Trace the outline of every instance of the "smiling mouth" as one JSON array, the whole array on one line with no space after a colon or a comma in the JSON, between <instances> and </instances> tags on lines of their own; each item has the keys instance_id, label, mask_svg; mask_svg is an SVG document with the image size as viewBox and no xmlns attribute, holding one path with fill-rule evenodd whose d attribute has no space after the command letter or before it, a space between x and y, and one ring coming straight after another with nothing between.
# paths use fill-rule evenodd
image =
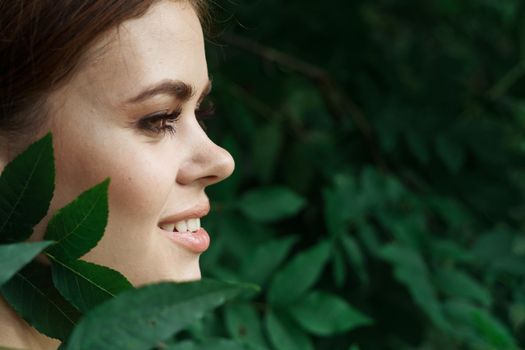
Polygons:
<instances>
[{"instance_id":1,"label":"smiling mouth","mask_svg":"<svg viewBox=\"0 0 525 350\"><path fill-rule=\"evenodd\" d=\"M210 237L206 230L200 226L200 218L193 218L185 220L181 220L175 223L163 224L158 226L169 240L185 250L198 255L207 250L210 244Z\"/></svg>"},{"instance_id":2,"label":"smiling mouth","mask_svg":"<svg viewBox=\"0 0 525 350\"><path fill-rule=\"evenodd\" d=\"M186 233L197 232L201 227L200 218L192 218L185 220L181 220L175 223L168 223L160 225L160 228L165 231L171 232Z\"/></svg>"}]
</instances>

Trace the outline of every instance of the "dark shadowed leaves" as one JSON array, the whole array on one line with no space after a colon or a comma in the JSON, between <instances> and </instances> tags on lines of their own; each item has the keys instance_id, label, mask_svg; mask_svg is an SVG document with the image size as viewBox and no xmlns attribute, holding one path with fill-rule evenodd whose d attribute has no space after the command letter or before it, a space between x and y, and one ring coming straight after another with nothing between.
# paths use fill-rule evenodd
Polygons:
<instances>
[{"instance_id":1,"label":"dark shadowed leaves","mask_svg":"<svg viewBox=\"0 0 525 350\"><path fill-rule=\"evenodd\" d=\"M57 241L56 243L47 249L46 253L53 256L57 260L65 262L77 259L91 250L103 236L105 227L107 223L108 209L107 193L109 184L109 179L108 179L81 194L78 198L57 212L49 222L45 236L45 239Z\"/></svg>"},{"instance_id":2,"label":"dark shadowed leaves","mask_svg":"<svg viewBox=\"0 0 525 350\"><path fill-rule=\"evenodd\" d=\"M316 282L320 276L323 269L328 260L331 247L327 241L321 241L311 248L298 254L287 264L279 271L275 275L269 287L268 296L270 303L283 304L295 301L309 290Z\"/></svg>"},{"instance_id":3,"label":"dark shadowed leaves","mask_svg":"<svg viewBox=\"0 0 525 350\"><path fill-rule=\"evenodd\" d=\"M413 299L427 314L436 326L446 329L447 325L442 312L440 303L437 298L436 292L429 278L429 273L426 265L423 259L417 251L411 248L393 243L385 246L382 250L381 254L383 258L391 263L393 267L395 276L397 280L408 288Z\"/></svg>"},{"instance_id":4,"label":"dark shadowed leaves","mask_svg":"<svg viewBox=\"0 0 525 350\"><path fill-rule=\"evenodd\" d=\"M204 315L204 313L222 304L227 300L247 289L242 286L208 280L203 280L198 282L180 283L161 283L123 292L120 296L100 305L85 316L75 329L68 343L67 350L93 349L134 350L149 349L165 339L183 329Z\"/></svg>"},{"instance_id":5,"label":"dark shadowed leaves","mask_svg":"<svg viewBox=\"0 0 525 350\"><path fill-rule=\"evenodd\" d=\"M272 178L276 164L282 145L283 140L282 127L279 122L273 122L257 130L254 135L252 148L253 150L254 160L258 167L257 174L262 183L267 183Z\"/></svg>"},{"instance_id":6,"label":"dark shadowed leaves","mask_svg":"<svg viewBox=\"0 0 525 350\"><path fill-rule=\"evenodd\" d=\"M253 344L264 346L265 342L262 331L262 327L259 315L253 303L251 302L237 301L239 302L233 302L226 306L224 311L225 315L226 326L231 337L244 343Z\"/></svg>"},{"instance_id":7,"label":"dark shadowed leaves","mask_svg":"<svg viewBox=\"0 0 525 350\"><path fill-rule=\"evenodd\" d=\"M65 340L73 329L80 315L58 292L51 283L51 273L49 267L41 265L37 263L33 263L17 273L12 279L1 288L2 294L10 305L30 324L42 333L54 338Z\"/></svg>"},{"instance_id":8,"label":"dark shadowed leaves","mask_svg":"<svg viewBox=\"0 0 525 350\"><path fill-rule=\"evenodd\" d=\"M265 285L268 279L285 259L293 245L297 242L298 238L295 236L290 236L285 238L270 240L256 247L254 253L247 256L246 262L242 266L243 273L242 274L246 280L255 283L260 286Z\"/></svg>"},{"instance_id":9,"label":"dark shadowed leaves","mask_svg":"<svg viewBox=\"0 0 525 350\"><path fill-rule=\"evenodd\" d=\"M45 241L44 242L24 243L20 243L4 245L0 245L0 287L44 249L53 242Z\"/></svg>"},{"instance_id":10,"label":"dark shadowed leaves","mask_svg":"<svg viewBox=\"0 0 525 350\"><path fill-rule=\"evenodd\" d=\"M297 323L299 323L304 329L313 334L321 336L329 336L338 333L352 330L354 328L372 324L371 319L352 307L343 299L333 294L317 291L313 291L300 300L299 302L293 305L287 310Z\"/></svg>"},{"instance_id":11,"label":"dark shadowed leaves","mask_svg":"<svg viewBox=\"0 0 525 350\"><path fill-rule=\"evenodd\" d=\"M185 341L178 343L174 345L170 345L165 347L160 347L164 350L266 350L266 348L257 346L243 344L239 342L233 340L225 339L216 339L212 338L198 341Z\"/></svg>"},{"instance_id":12,"label":"dark shadowed leaves","mask_svg":"<svg viewBox=\"0 0 525 350\"><path fill-rule=\"evenodd\" d=\"M0 242L13 242L26 240L31 235L33 228L46 214L53 194L55 173L53 158L52 136L49 134L30 146L21 154L4 168L0 178Z\"/></svg>"},{"instance_id":13,"label":"dark shadowed leaves","mask_svg":"<svg viewBox=\"0 0 525 350\"><path fill-rule=\"evenodd\" d=\"M133 288L127 279L120 273L107 267L98 265L80 260L64 262L54 260L52 267L52 272L53 282L55 286L65 298L82 312L86 312L93 308L104 301L114 297L122 291Z\"/></svg>"},{"instance_id":14,"label":"dark shadowed leaves","mask_svg":"<svg viewBox=\"0 0 525 350\"><path fill-rule=\"evenodd\" d=\"M292 321L273 311L269 311L266 315L265 322L268 336L275 349L286 350L313 350L314 348L312 343L307 334L303 331L295 324Z\"/></svg>"},{"instance_id":15,"label":"dark shadowed leaves","mask_svg":"<svg viewBox=\"0 0 525 350\"><path fill-rule=\"evenodd\" d=\"M298 213L305 205L305 200L286 187L261 187L246 193L242 195L238 202L238 207L240 211L248 217L259 222L272 222L292 216Z\"/></svg>"},{"instance_id":16,"label":"dark shadowed leaves","mask_svg":"<svg viewBox=\"0 0 525 350\"><path fill-rule=\"evenodd\" d=\"M492 301L491 296L487 289L485 288L478 282L466 273L458 270L450 269L442 269L436 273L436 286L447 295L453 297L461 297L468 298L481 304L482 306L489 307Z\"/></svg>"},{"instance_id":17,"label":"dark shadowed leaves","mask_svg":"<svg viewBox=\"0 0 525 350\"><path fill-rule=\"evenodd\" d=\"M454 323L458 322L462 326L456 328L457 335L464 338L470 343L474 344L480 348L504 350L517 350L518 348L509 330L496 318L486 310L482 308L466 302L458 301L452 301L444 304L444 309Z\"/></svg>"}]
</instances>

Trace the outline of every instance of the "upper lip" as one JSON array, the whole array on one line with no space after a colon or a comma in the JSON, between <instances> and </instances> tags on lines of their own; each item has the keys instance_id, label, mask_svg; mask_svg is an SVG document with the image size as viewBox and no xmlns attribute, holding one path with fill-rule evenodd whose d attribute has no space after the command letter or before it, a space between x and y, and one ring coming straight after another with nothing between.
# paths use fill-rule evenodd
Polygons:
<instances>
[{"instance_id":1,"label":"upper lip","mask_svg":"<svg viewBox=\"0 0 525 350\"><path fill-rule=\"evenodd\" d=\"M164 217L159 223L159 226L167 224L174 224L182 220L186 220L194 218L200 218L208 214L210 210L210 205L208 201L204 201L188 209L182 211L175 214Z\"/></svg>"}]
</instances>

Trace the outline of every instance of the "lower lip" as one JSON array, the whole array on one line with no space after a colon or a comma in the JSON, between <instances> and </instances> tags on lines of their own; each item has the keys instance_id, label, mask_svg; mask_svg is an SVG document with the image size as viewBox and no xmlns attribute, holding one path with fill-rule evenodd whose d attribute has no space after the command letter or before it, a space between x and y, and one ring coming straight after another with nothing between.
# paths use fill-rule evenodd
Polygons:
<instances>
[{"instance_id":1,"label":"lower lip","mask_svg":"<svg viewBox=\"0 0 525 350\"><path fill-rule=\"evenodd\" d=\"M170 240L188 250L196 254L200 254L207 250L210 244L210 238L208 233L204 228L200 228L195 232L184 233L174 232L170 232L163 230L167 235Z\"/></svg>"}]
</instances>

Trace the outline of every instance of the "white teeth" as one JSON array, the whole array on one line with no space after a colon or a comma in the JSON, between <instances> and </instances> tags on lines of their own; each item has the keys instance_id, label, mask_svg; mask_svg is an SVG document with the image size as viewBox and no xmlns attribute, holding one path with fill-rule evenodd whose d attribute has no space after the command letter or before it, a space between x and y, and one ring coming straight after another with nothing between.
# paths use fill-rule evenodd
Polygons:
<instances>
[{"instance_id":1,"label":"white teeth","mask_svg":"<svg viewBox=\"0 0 525 350\"><path fill-rule=\"evenodd\" d=\"M181 232L186 232L187 230L187 222L185 220L181 220L175 224L176 231Z\"/></svg>"},{"instance_id":2,"label":"white teeth","mask_svg":"<svg viewBox=\"0 0 525 350\"><path fill-rule=\"evenodd\" d=\"M171 224L167 223L169 224L164 224L160 226L161 228L162 229L166 231L172 232L174 230L175 224Z\"/></svg>"},{"instance_id":3,"label":"white teeth","mask_svg":"<svg viewBox=\"0 0 525 350\"><path fill-rule=\"evenodd\" d=\"M189 231L194 232L198 230L200 226L200 224L199 219L190 219L188 220L187 221L187 227Z\"/></svg>"},{"instance_id":4,"label":"white teeth","mask_svg":"<svg viewBox=\"0 0 525 350\"><path fill-rule=\"evenodd\" d=\"M189 232L195 232L200 229L201 225L199 217L186 220L182 220L174 224L164 224L160 226L162 230L173 232L178 232L182 233Z\"/></svg>"}]
</instances>

